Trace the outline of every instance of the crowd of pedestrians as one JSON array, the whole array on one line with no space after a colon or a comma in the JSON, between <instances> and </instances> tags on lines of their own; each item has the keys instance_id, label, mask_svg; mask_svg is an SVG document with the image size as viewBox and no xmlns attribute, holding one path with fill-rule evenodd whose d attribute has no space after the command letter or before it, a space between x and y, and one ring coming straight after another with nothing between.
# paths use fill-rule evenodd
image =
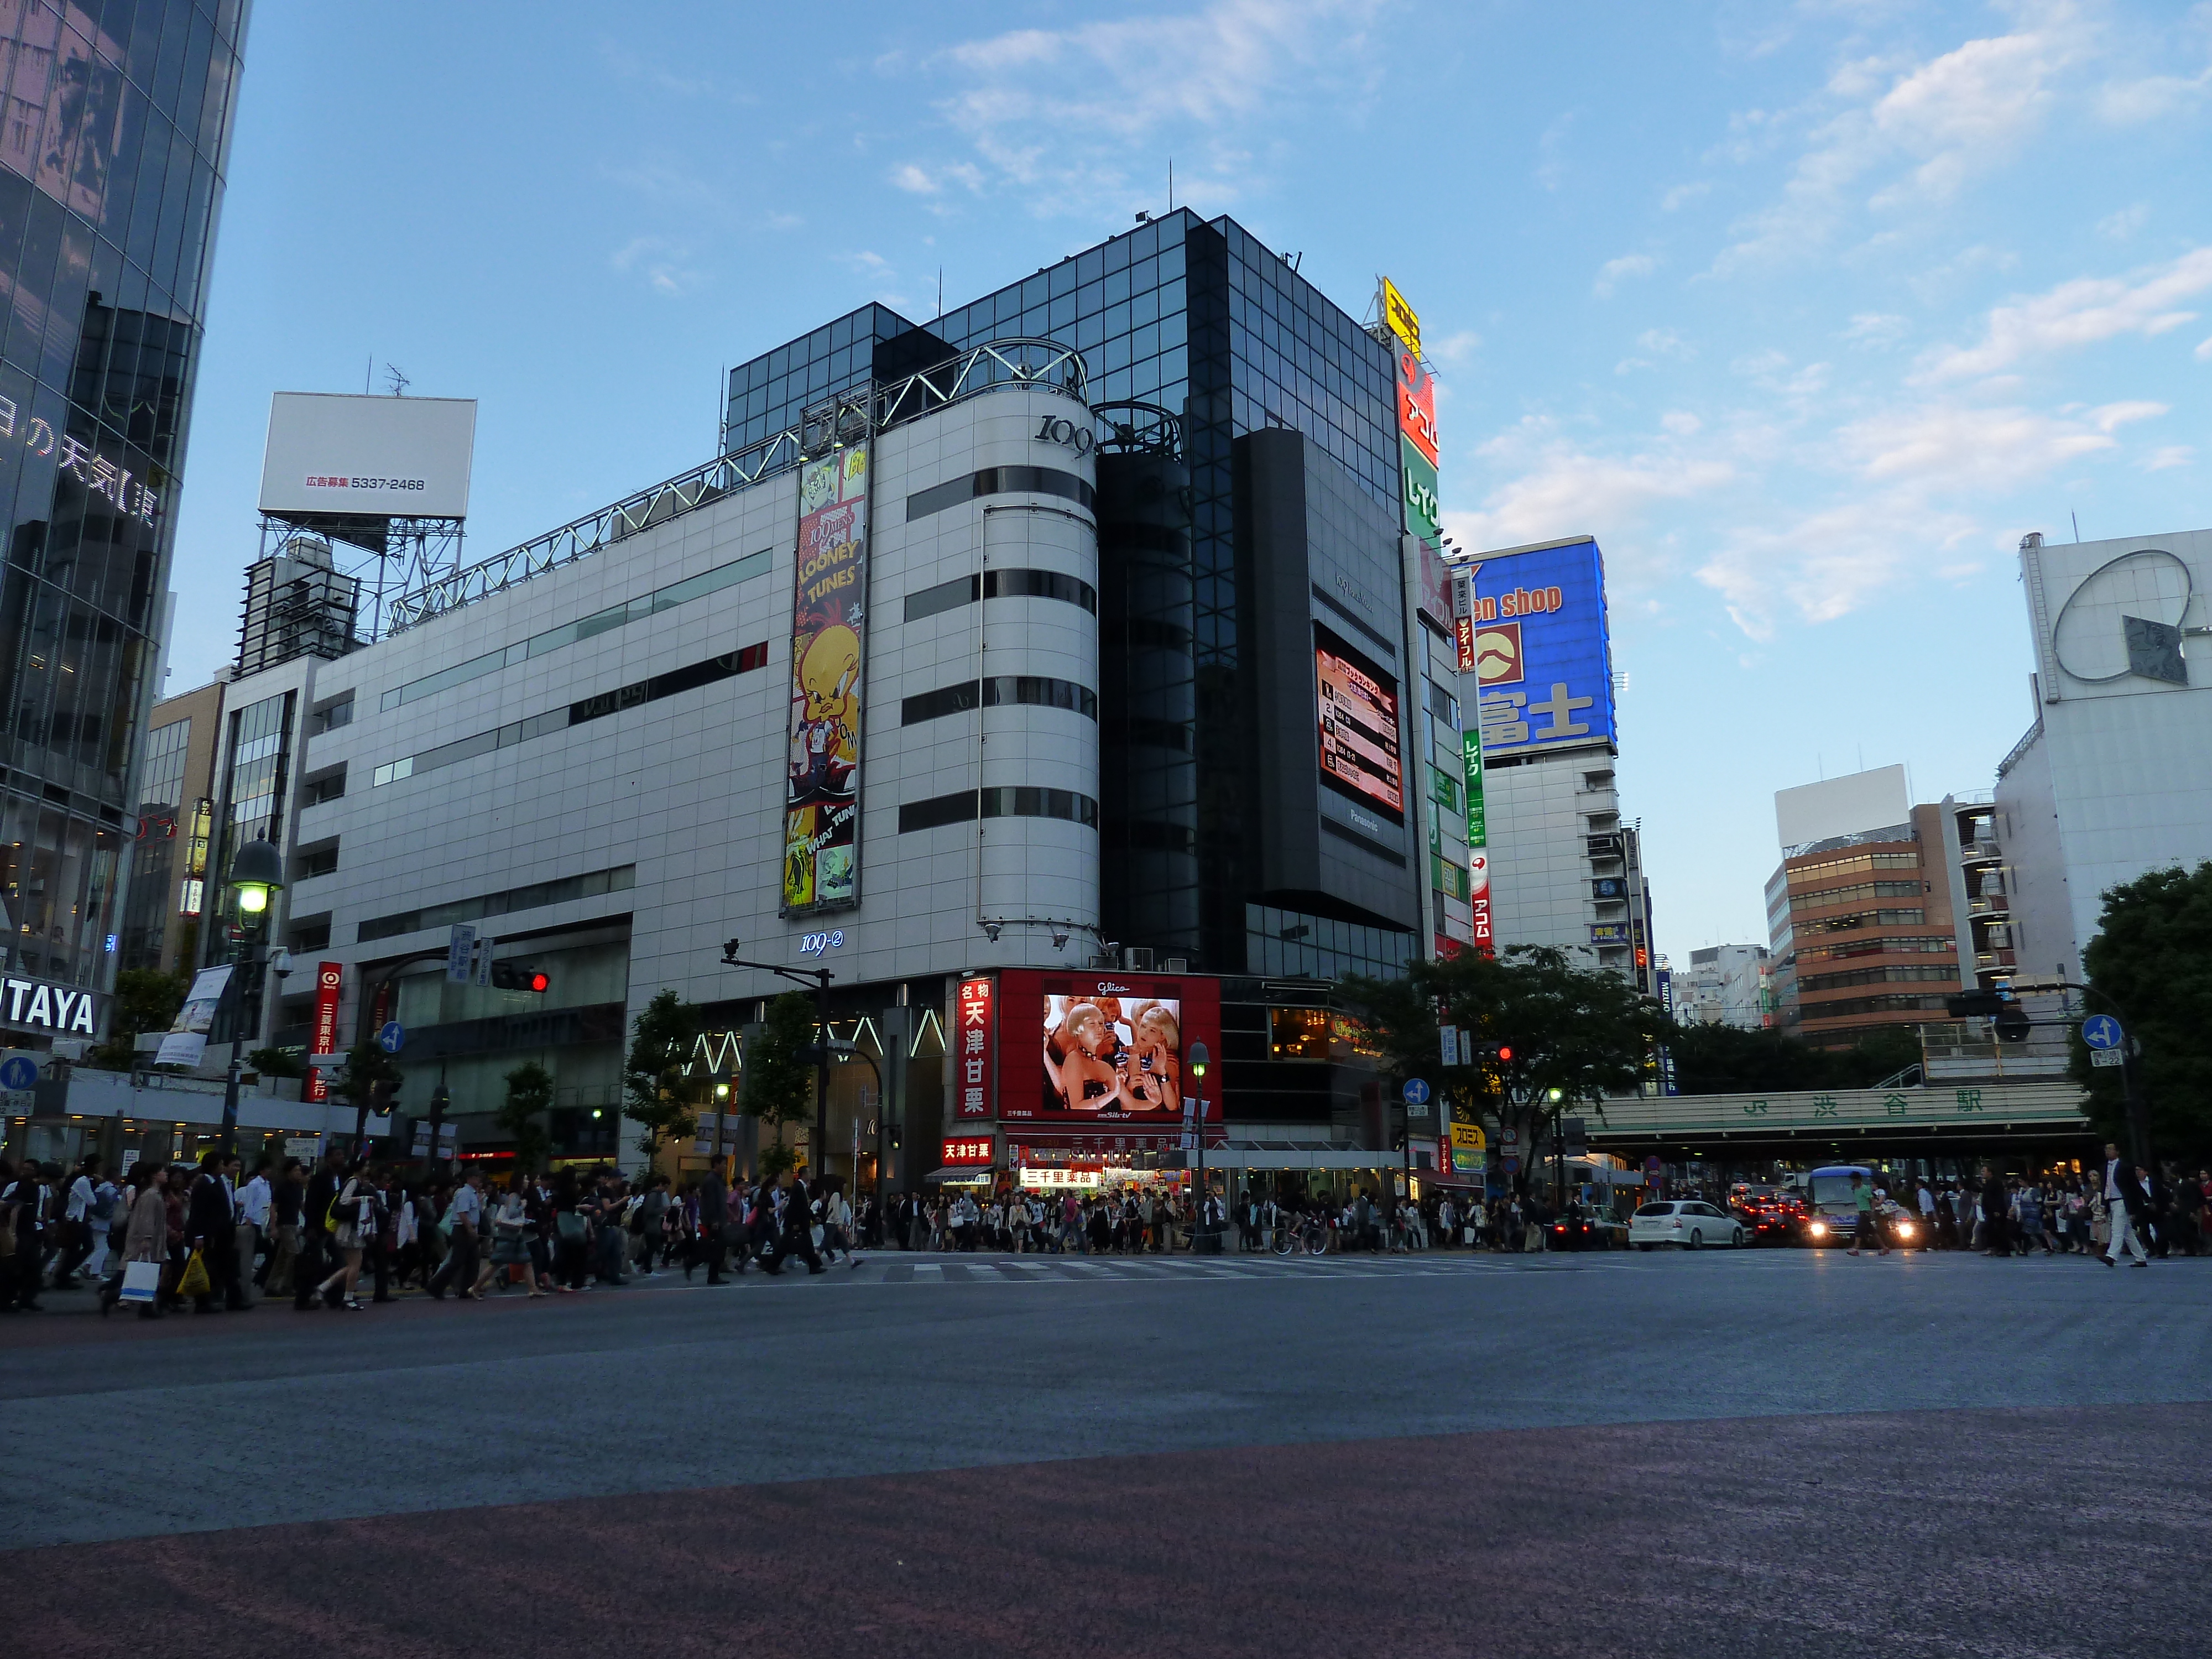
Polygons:
<instances>
[{"instance_id":1,"label":"crowd of pedestrians","mask_svg":"<svg viewBox=\"0 0 2212 1659\"><path fill-rule=\"evenodd\" d=\"M2131 1256L2138 1267L2154 1258L2204 1254L2212 1248L2212 1171L2200 1169L2193 1175L2172 1164L2155 1172L2122 1157L2118 1146L2106 1145L2103 1163L2079 1175L2003 1175L1985 1165L1973 1178L1918 1182L1913 1202L1935 1248L1975 1250L1999 1258L2077 1254L2113 1266Z\"/></svg>"},{"instance_id":2,"label":"crowd of pedestrians","mask_svg":"<svg viewBox=\"0 0 2212 1659\"><path fill-rule=\"evenodd\" d=\"M107 1178L94 1155L67 1176L55 1164L0 1165L0 1307L38 1310L42 1291L95 1283L103 1315L122 1304L133 1264L149 1264L150 1297L137 1302L140 1317L243 1309L255 1300L289 1298L296 1310L359 1310L409 1288L466 1301L507 1291L530 1297L575 1293L680 1269L714 1282L751 1267L776 1274L795 1256L813 1273L854 1256L854 1215L836 1177L804 1183L789 1172L733 1192L713 1174L676 1188L666 1176L627 1178L608 1169L510 1176L489 1183L480 1171L413 1178L331 1150L313 1164L261 1158L249 1176L237 1156L208 1152L195 1166L140 1161L120 1182Z\"/></svg>"},{"instance_id":3,"label":"crowd of pedestrians","mask_svg":"<svg viewBox=\"0 0 2212 1659\"><path fill-rule=\"evenodd\" d=\"M366 1164L333 1148L312 1164L261 1158L248 1175L238 1158L208 1152L195 1166L140 1161L119 1181L89 1155L71 1172L52 1164L0 1164L0 1309L36 1309L44 1289L96 1283L103 1314L124 1302L127 1275L153 1285L139 1316L247 1307L251 1299L290 1297L295 1309L356 1310L413 1287L434 1298L575 1294L678 1270L714 1284L751 1268L778 1274L795 1257L813 1274L861 1249L1156 1255L1193 1249L1208 1233L1237 1252L1270 1250L1288 1235L1322 1250L1539 1249L1553 1214L1537 1197L1431 1188L1419 1203L1372 1194L1195 1195L1164 1183L1103 1193L963 1188L852 1203L834 1176L807 1183L787 1170L756 1185L728 1188L716 1173L685 1180L569 1168L549 1174L411 1175ZM2212 1250L2212 1172L2138 1169L2110 1146L2103 1166L2077 1176L1997 1175L1919 1182L1897 1201L1920 1215L1923 1247L1980 1250L1995 1256L2075 1253L2111 1264Z\"/></svg>"}]
</instances>

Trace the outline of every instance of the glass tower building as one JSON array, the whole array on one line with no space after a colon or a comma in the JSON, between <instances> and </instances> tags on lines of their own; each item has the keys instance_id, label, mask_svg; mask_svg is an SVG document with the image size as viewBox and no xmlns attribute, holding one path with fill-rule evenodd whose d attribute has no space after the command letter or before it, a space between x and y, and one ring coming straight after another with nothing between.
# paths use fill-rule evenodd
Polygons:
<instances>
[{"instance_id":1,"label":"glass tower building","mask_svg":"<svg viewBox=\"0 0 2212 1659\"><path fill-rule=\"evenodd\" d=\"M797 425L803 410L872 380L896 379L965 349L1016 336L1056 340L1084 354L1092 404L1116 437L1102 442L1099 470L1103 673L1103 844L1110 934L1216 972L1392 973L1419 954L1427 885L1419 862L1369 838L1364 854L1405 867L1405 904L1359 902L1266 867L1267 790L1255 731L1270 699L1256 636L1275 545L1261 529L1254 489L1304 490L1303 539L1354 549L1389 577L1389 606L1395 614L1401 480L1394 352L1232 220L1176 210L920 325L872 304L732 371L722 440L732 453ZM1413 672L1399 625L1367 626L1346 613L1338 623L1361 634L1360 648ZM1287 481L1280 453L1256 456L1249 440L1269 430L1299 435ZM1188 684L1162 684L1164 658L1181 633L1189 640ZM1344 596L1315 579L1314 600L1344 611ZM1182 504L1179 524L1156 508L1168 496ZM1170 445L1158 441L1163 414L1176 428ZM1133 694L1114 696L1117 661ZM1279 627L1286 659L1295 629Z\"/></svg>"},{"instance_id":2,"label":"glass tower building","mask_svg":"<svg viewBox=\"0 0 2212 1659\"><path fill-rule=\"evenodd\" d=\"M174 517L249 0L0 0L0 504L8 538L0 586L0 898L4 898L6 969L14 975L104 992L111 988L125 920L118 907L136 827L134 757L155 693Z\"/></svg>"}]
</instances>

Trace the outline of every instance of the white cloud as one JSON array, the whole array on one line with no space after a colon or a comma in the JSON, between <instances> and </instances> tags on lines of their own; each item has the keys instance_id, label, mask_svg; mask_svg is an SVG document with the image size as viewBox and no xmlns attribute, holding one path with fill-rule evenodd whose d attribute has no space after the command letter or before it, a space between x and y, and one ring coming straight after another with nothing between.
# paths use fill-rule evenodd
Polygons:
<instances>
[{"instance_id":1,"label":"white cloud","mask_svg":"<svg viewBox=\"0 0 2212 1659\"><path fill-rule=\"evenodd\" d=\"M2098 234L2111 240L2124 240L2142 227L2149 216L2149 210L2147 204L2139 203L2109 215L2099 222L2097 228Z\"/></svg>"},{"instance_id":2,"label":"white cloud","mask_svg":"<svg viewBox=\"0 0 2212 1659\"><path fill-rule=\"evenodd\" d=\"M951 178L975 190L994 182L1026 191L1037 211L1091 213L1103 206L1164 204L1164 135L1176 135L1177 200L1228 200L1251 165L1250 152L1225 143L1224 133L1246 138L1265 117L1318 106L1356 106L1374 89L1376 53L1365 27L1382 0L1213 0L1186 13L1111 17L1060 29L1024 28L950 47L926 65L963 83L937 107L974 148L981 165L969 179L945 165L908 161L912 179L938 185Z\"/></svg>"},{"instance_id":3,"label":"white cloud","mask_svg":"<svg viewBox=\"0 0 2212 1659\"><path fill-rule=\"evenodd\" d=\"M2136 125L2180 114L2189 106L2203 99L2212 88L2212 66L2191 76L2154 76L2130 81L2109 82L2099 90L2095 101L2098 112L2106 121L2117 125Z\"/></svg>"},{"instance_id":4,"label":"white cloud","mask_svg":"<svg viewBox=\"0 0 2212 1659\"><path fill-rule=\"evenodd\" d=\"M1840 337L1847 342L1870 346L1887 346L1894 343L1909 331L1910 325L1905 318L1896 314L1863 313L1854 314Z\"/></svg>"},{"instance_id":5,"label":"white cloud","mask_svg":"<svg viewBox=\"0 0 2212 1659\"><path fill-rule=\"evenodd\" d=\"M1601 268L1593 285L1593 292L1599 297L1610 296L1619 282L1628 277L1646 276L1656 269L1657 262L1653 256L1641 253L1620 256L1607 261Z\"/></svg>"},{"instance_id":6,"label":"white cloud","mask_svg":"<svg viewBox=\"0 0 2212 1659\"><path fill-rule=\"evenodd\" d=\"M1857 206L1887 209L1947 202L1974 175L2008 164L2041 126L2056 99L2055 82L2089 47L2069 7L2062 3L2042 6L2033 24L2007 34L1971 40L1931 60L1905 68L1878 57L1850 60L1835 70L1813 111L1833 111L1814 127L1778 202L1743 222L1738 239L1715 260L1715 274L1725 275L1748 264L1802 255L1826 242L1845 216ZM1761 131L1784 124L1774 116L1762 115Z\"/></svg>"},{"instance_id":7,"label":"white cloud","mask_svg":"<svg viewBox=\"0 0 2212 1659\"><path fill-rule=\"evenodd\" d=\"M1669 189L1661 201L1661 210L1666 212L1674 212L1692 201L1709 193L1712 187L1710 182L1701 180L1686 183Z\"/></svg>"},{"instance_id":8,"label":"white cloud","mask_svg":"<svg viewBox=\"0 0 2212 1659\"><path fill-rule=\"evenodd\" d=\"M2078 278L2060 284L2045 294L1992 309L1984 339L1978 346L1939 351L1923 362L1919 379L1937 381L2000 373L2032 356L2101 342L2130 333L2150 337L2191 322L2197 313L2179 307L2178 302L2212 289L2212 246L2124 278Z\"/></svg>"},{"instance_id":9,"label":"white cloud","mask_svg":"<svg viewBox=\"0 0 2212 1659\"><path fill-rule=\"evenodd\" d=\"M1686 359L1694 356L1694 349L1688 345L1676 331L1646 330L1638 337L1638 343L1639 349L1661 356Z\"/></svg>"},{"instance_id":10,"label":"white cloud","mask_svg":"<svg viewBox=\"0 0 2212 1659\"><path fill-rule=\"evenodd\" d=\"M692 291L702 280L702 273L685 264L690 250L659 237L641 235L611 254L610 264L616 271L640 276L653 291L673 296Z\"/></svg>"},{"instance_id":11,"label":"white cloud","mask_svg":"<svg viewBox=\"0 0 2212 1659\"><path fill-rule=\"evenodd\" d=\"M2117 449L2113 429L2125 421L2164 412L2161 405L2139 404L2115 404L2089 412L2089 420L2045 414L2021 407L1991 408L1951 403L1937 403L1864 418L1840 427L1834 434L1838 455L1870 483L1906 483L1955 495L1968 490L2001 490L2039 478L2087 455Z\"/></svg>"},{"instance_id":12,"label":"white cloud","mask_svg":"<svg viewBox=\"0 0 2212 1659\"><path fill-rule=\"evenodd\" d=\"M1686 411L1675 410L1664 413L1660 419L1663 429L1677 436L1686 437L1694 435L1703 429L1703 422L1695 414Z\"/></svg>"},{"instance_id":13,"label":"white cloud","mask_svg":"<svg viewBox=\"0 0 2212 1659\"><path fill-rule=\"evenodd\" d=\"M1883 491L1863 495L1796 516L1780 526L1749 526L1735 531L1695 574L1719 594L1733 623L1753 640L1771 640L1781 612L1787 609L1815 623L1838 619L1905 580L1931 550L1950 550L1973 535L1972 520L1955 511L1933 509L1909 491Z\"/></svg>"},{"instance_id":14,"label":"white cloud","mask_svg":"<svg viewBox=\"0 0 2212 1659\"><path fill-rule=\"evenodd\" d=\"M1671 444L1619 457L1596 454L1558 436L1548 422L1532 418L1480 447L1480 459L1510 470L1514 475L1489 491L1478 509L1444 512L1444 526L1459 544L1474 549L1494 548L1585 532L1604 538L1634 527L1652 506L1705 495L1724 485L1735 475L1723 459L1678 453Z\"/></svg>"},{"instance_id":15,"label":"white cloud","mask_svg":"<svg viewBox=\"0 0 2212 1659\"><path fill-rule=\"evenodd\" d=\"M1469 361L1482 343L1481 336L1472 331L1460 331L1450 334L1428 339L1424 343L1426 354L1434 361L1449 366L1458 366Z\"/></svg>"},{"instance_id":16,"label":"white cloud","mask_svg":"<svg viewBox=\"0 0 2212 1659\"><path fill-rule=\"evenodd\" d=\"M2193 459L2193 447L2185 445L2173 445L2159 447L2139 464L2141 470L2147 473L2188 465Z\"/></svg>"},{"instance_id":17,"label":"white cloud","mask_svg":"<svg viewBox=\"0 0 2212 1659\"><path fill-rule=\"evenodd\" d=\"M1539 163L1533 176L1546 191L1556 191L1565 178L1567 165L1563 153L1566 138L1579 114L1578 111L1570 111L1554 118L1540 136L1538 143Z\"/></svg>"},{"instance_id":18,"label":"white cloud","mask_svg":"<svg viewBox=\"0 0 2212 1659\"><path fill-rule=\"evenodd\" d=\"M2212 362L2212 337L2209 337L2195 348L2193 354L2196 359L2201 362Z\"/></svg>"}]
</instances>

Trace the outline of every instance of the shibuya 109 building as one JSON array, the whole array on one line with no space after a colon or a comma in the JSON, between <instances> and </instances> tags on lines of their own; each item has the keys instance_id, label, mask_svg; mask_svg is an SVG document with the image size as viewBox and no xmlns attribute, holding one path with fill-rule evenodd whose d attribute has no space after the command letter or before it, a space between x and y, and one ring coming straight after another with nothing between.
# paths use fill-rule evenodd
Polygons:
<instances>
[{"instance_id":1,"label":"shibuya 109 building","mask_svg":"<svg viewBox=\"0 0 2212 1659\"><path fill-rule=\"evenodd\" d=\"M222 738L209 757L208 908L239 845L270 838L290 871L274 931L298 970L255 996L251 1040L317 1053L397 1023L402 1116L421 1117L441 1085L463 1157L499 1158L502 1076L532 1057L554 1074L556 1153L637 1160L636 1128L620 1119L623 1045L637 1013L664 987L707 1009L698 1077L734 1085L768 999L825 970L830 1034L857 1057L835 1066L823 1169L901 1188L974 1170L1043 1185L1180 1168L1197 1117L1208 1140L1376 1150L1408 1127L1419 1169L1438 1164L1437 1127L1407 1122L1331 998L1329 983L1477 942L1485 899L1471 884L1461 662L1436 516L1434 419L1415 314L1393 289L1363 324L1232 222L1174 211L923 325L871 304L732 370L714 459L492 559L447 568L382 602L373 626L327 549L358 534L360 466L298 441L321 416L279 405L264 499L287 528L252 574L240 672L220 688ZM712 1111L679 1161L751 1152L751 1126ZM455 927L473 930L475 960L449 957Z\"/></svg>"}]
</instances>

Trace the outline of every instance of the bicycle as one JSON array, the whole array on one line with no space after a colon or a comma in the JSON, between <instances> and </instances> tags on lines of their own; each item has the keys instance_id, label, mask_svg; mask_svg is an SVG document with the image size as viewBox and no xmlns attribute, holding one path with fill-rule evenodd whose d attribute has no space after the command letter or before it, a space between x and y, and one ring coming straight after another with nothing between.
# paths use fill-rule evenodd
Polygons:
<instances>
[{"instance_id":1,"label":"bicycle","mask_svg":"<svg viewBox=\"0 0 2212 1659\"><path fill-rule=\"evenodd\" d=\"M1275 1255L1286 1257L1297 1255L1302 1247L1307 1254L1316 1256L1325 1255L1328 1247L1328 1230L1318 1221L1309 1218L1293 1221L1279 1222L1273 1230L1271 1248Z\"/></svg>"}]
</instances>

